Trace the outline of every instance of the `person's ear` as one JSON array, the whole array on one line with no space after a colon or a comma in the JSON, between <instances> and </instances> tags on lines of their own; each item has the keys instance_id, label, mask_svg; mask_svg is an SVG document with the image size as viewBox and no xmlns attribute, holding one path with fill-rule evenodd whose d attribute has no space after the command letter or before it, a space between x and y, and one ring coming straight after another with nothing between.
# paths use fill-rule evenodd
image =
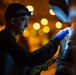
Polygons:
<instances>
[{"instance_id":1,"label":"person's ear","mask_svg":"<svg viewBox=\"0 0 76 75\"><path fill-rule=\"evenodd\" d=\"M11 24L14 24L15 22L15 18L11 18Z\"/></svg>"}]
</instances>

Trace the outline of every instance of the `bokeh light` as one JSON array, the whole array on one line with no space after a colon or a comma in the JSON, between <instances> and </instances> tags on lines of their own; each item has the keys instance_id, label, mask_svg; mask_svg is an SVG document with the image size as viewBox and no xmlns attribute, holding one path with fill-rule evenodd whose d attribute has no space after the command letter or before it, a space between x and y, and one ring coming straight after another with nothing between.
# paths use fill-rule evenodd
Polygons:
<instances>
[{"instance_id":1,"label":"bokeh light","mask_svg":"<svg viewBox=\"0 0 76 75\"><path fill-rule=\"evenodd\" d=\"M34 23L33 26L34 29L36 30L40 29L40 24L38 23Z\"/></svg>"},{"instance_id":2,"label":"bokeh light","mask_svg":"<svg viewBox=\"0 0 76 75\"><path fill-rule=\"evenodd\" d=\"M45 26L44 28L43 26L43 31L44 33L48 33L50 30L51 29L47 26Z\"/></svg>"},{"instance_id":3,"label":"bokeh light","mask_svg":"<svg viewBox=\"0 0 76 75\"><path fill-rule=\"evenodd\" d=\"M56 28L60 29L62 27L62 23L60 22L56 22Z\"/></svg>"},{"instance_id":4,"label":"bokeh light","mask_svg":"<svg viewBox=\"0 0 76 75\"><path fill-rule=\"evenodd\" d=\"M30 31L30 35L32 36L36 36L37 35L37 31L33 29Z\"/></svg>"},{"instance_id":5,"label":"bokeh light","mask_svg":"<svg viewBox=\"0 0 76 75\"><path fill-rule=\"evenodd\" d=\"M33 6L29 5L26 6L28 10L33 12L34 10Z\"/></svg>"},{"instance_id":6,"label":"bokeh light","mask_svg":"<svg viewBox=\"0 0 76 75\"><path fill-rule=\"evenodd\" d=\"M25 37L29 37L30 35L30 34L29 30L27 30L25 29L23 33L23 34Z\"/></svg>"},{"instance_id":7,"label":"bokeh light","mask_svg":"<svg viewBox=\"0 0 76 75\"><path fill-rule=\"evenodd\" d=\"M39 29L38 32L39 35L44 35L43 29Z\"/></svg>"},{"instance_id":8,"label":"bokeh light","mask_svg":"<svg viewBox=\"0 0 76 75\"><path fill-rule=\"evenodd\" d=\"M49 12L51 15L55 15L55 14L51 8L49 11Z\"/></svg>"},{"instance_id":9,"label":"bokeh light","mask_svg":"<svg viewBox=\"0 0 76 75\"><path fill-rule=\"evenodd\" d=\"M42 45L44 45L48 43L50 41L47 39L43 39L42 41Z\"/></svg>"},{"instance_id":10,"label":"bokeh light","mask_svg":"<svg viewBox=\"0 0 76 75\"><path fill-rule=\"evenodd\" d=\"M47 25L48 24L48 20L46 18L42 18L41 21L42 26L43 25Z\"/></svg>"}]
</instances>

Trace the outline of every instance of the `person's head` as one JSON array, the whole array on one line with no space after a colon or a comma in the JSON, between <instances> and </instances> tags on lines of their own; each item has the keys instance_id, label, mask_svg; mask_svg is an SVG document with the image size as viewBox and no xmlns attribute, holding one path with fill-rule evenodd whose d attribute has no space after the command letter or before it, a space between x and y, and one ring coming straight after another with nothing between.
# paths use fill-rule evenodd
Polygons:
<instances>
[{"instance_id":1,"label":"person's head","mask_svg":"<svg viewBox=\"0 0 76 75\"><path fill-rule=\"evenodd\" d=\"M17 3L13 3L9 4L9 5L6 10L5 13L6 29L12 28L10 29L13 30L17 35L22 33L25 27L27 27L27 23L30 15L31 17L32 13L32 12L29 11L24 5Z\"/></svg>"}]
</instances>

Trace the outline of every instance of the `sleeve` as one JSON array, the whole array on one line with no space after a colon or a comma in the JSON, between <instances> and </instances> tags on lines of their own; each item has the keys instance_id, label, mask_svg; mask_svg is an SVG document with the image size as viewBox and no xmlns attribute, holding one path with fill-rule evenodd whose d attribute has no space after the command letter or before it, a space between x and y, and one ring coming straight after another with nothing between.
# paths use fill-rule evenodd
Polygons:
<instances>
[{"instance_id":1,"label":"sleeve","mask_svg":"<svg viewBox=\"0 0 76 75\"><path fill-rule=\"evenodd\" d=\"M54 38L52 39L45 45L37 50L36 50L33 52L29 52L29 51L24 49L16 43L12 43L12 41L10 45L9 43L9 50L10 48L9 52L13 57L17 63L21 65L22 66L37 66L43 64L51 58L56 52L58 48L59 43L60 45L60 40L58 38Z\"/></svg>"},{"instance_id":2,"label":"sleeve","mask_svg":"<svg viewBox=\"0 0 76 75\"><path fill-rule=\"evenodd\" d=\"M34 63L34 65L40 65L43 64L47 61L57 52L58 49L58 47L60 43L60 40L56 38L54 38L49 41L50 42L45 45L32 53L32 52L30 57L32 57L31 59L30 59L31 61L30 62ZM33 56L33 57L32 56ZM29 61L29 60L28 60Z\"/></svg>"},{"instance_id":3,"label":"sleeve","mask_svg":"<svg viewBox=\"0 0 76 75\"><path fill-rule=\"evenodd\" d=\"M23 48L19 47L17 55L16 54L17 59L15 59L19 61L16 61L24 66L35 66L43 64L47 61L55 54L58 49L59 43L60 45L60 40L58 38L54 38L50 40L49 43L48 43L42 47L37 50L33 51L35 52L30 52L27 50L23 50Z\"/></svg>"}]
</instances>

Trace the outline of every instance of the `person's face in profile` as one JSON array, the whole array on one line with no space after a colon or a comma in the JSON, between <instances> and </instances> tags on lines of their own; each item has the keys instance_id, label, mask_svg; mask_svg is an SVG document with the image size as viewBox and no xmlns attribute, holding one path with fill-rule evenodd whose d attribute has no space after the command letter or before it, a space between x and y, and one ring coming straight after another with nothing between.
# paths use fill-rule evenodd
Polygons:
<instances>
[{"instance_id":1,"label":"person's face in profile","mask_svg":"<svg viewBox=\"0 0 76 75\"><path fill-rule=\"evenodd\" d=\"M15 23L14 28L16 33L19 34L23 33L24 29L28 26L28 22L29 16L27 15L23 15L25 16L20 16L15 18L15 22L14 25Z\"/></svg>"}]
</instances>

